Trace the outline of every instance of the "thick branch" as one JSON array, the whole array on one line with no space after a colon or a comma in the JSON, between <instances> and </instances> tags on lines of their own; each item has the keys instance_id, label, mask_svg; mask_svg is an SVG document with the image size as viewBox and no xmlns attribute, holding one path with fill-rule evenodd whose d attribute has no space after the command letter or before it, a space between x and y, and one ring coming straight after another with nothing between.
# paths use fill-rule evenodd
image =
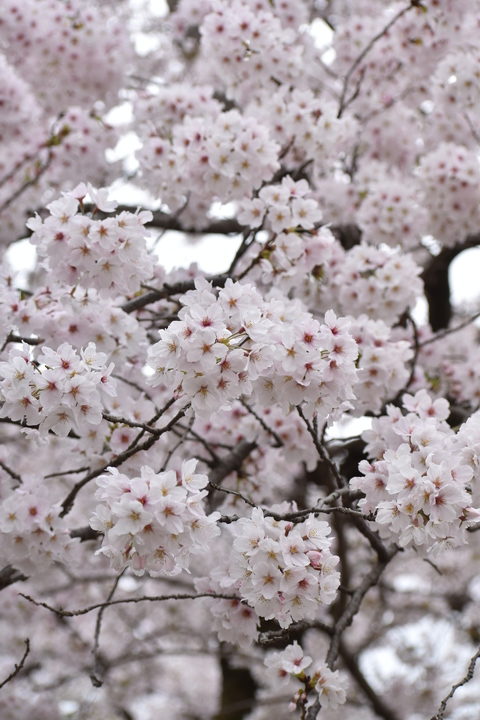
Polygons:
<instances>
[{"instance_id":1,"label":"thick branch","mask_svg":"<svg viewBox=\"0 0 480 720\"><path fill-rule=\"evenodd\" d=\"M378 695L369 683L362 671L358 663L356 655L347 648L343 641L340 641L339 648L339 653L345 666L359 687L368 699L373 709L378 716L384 720L399 720L399 717L395 711L385 703L383 699Z\"/></svg>"},{"instance_id":2,"label":"thick branch","mask_svg":"<svg viewBox=\"0 0 480 720\"><path fill-rule=\"evenodd\" d=\"M14 583L20 581L24 581L28 579L25 575L13 567L8 565L0 570L0 590L2 590Z\"/></svg>"},{"instance_id":3,"label":"thick branch","mask_svg":"<svg viewBox=\"0 0 480 720\"><path fill-rule=\"evenodd\" d=\"M480 242L480 234L467 236L464 242L456 246L443 248L439 254L432 258L422 274L425 289L425 293L429 308L429 321L433 331L441 330L448 327L452 316L451 299L449 281L449 268L452 261L462 252L467 249L478 246Z\"/></svg>"},{"instance_id":4,"label":"thick branch","mask_svg":"<svg viewBox=\"0 0 480 720\"><path fill-rule=\"evenodd\" d=\"M395 547L389 553L386 559L377 563L363 579L361 583L352 596L344 612L335 625L334 632L327 655L326 662L329 667L333 668L339 652L341 637L345 629L352 623L353 619L359 610L364 597L371 588L377 584L388 562L399 550Z\"/></svg>"},{"instance_id":5,"label":"thick branch","mask_svg":"<svg viewBox=\"0 0 480 720\"><path fill-rule=\"evenodd\" d=\"M152 290L123 304L121 308L124 312L129 313L133 312L155 302L169 298L174 295L178 295L185 294L186 292L195 288L194 280L187 280L172 285L166 284L157 290ZM227 275L217 275L205 278L215 286L218 287L223 287L227 279Z\"/></svg>"}]
</instances>

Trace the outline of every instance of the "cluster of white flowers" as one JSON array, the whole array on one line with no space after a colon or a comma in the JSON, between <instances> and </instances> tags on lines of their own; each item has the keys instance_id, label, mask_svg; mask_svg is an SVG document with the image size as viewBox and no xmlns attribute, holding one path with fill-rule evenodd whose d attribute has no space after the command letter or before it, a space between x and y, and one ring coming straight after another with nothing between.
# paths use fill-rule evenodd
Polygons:
<instances>
[{"instance_id":1,"label":"cluster of white flowers","mask_svg":"<svg viewBox=\"0 0 480 720\"><path fill-rule=\"evenodd\" d=\"M159 131L166 134L174 129L175 125L184 121L185 117L198 117L215 118L221 113L221 104L213 96L214 90L213 86L203 85L192 86L186 83L172 83L168 85L149 89L149 92L139 93L135 101L135 114L140 125L149 133L153 125Z\"/></svg>"},{"instance_id":2,"label":"cluster of white flowers","mask_svg":"<svg viewBox=\"0 0 480 720\"><path fill-rule=\"evenodd\" d=\"M380 112L374 114L362 132L362 143L365 143L365 157L377 162L382 159L389 167L389 171L387 181L392 178L392 170L396 167L405 172L415 168L418 157L418 150L417 139L421 131L421 119L417 110L404 102L387 94L381 101L383 101ZM403 175L405 182L408 176Z\"/></svg>"},{"instance_id":3,"label":"cluster of white flowers","mask_svg":"<svg viewBox=\"0 0 480 720\"><path fill-rule=\"evenodd\" d=\"M21 485L8 495L0 504L0 537L2 549L2 563L9 563L28 575L35 574L51 566L55 561L68 562L71 567L75 561L78 541L71 538L65 522L58 516L61 508L59 503L52 503L49 488L45 485L39 487L37 479L25 477Z\"/></svg>"},{"instance_id":4,"label":"cluster of white flowers","mask_svg":"<svg viewBox=\"0 0 480 720\"><path fill-rule=\"evenodd\" d=\"M8 360L0 363L0 397L2 404L0 415L28 425L39 425L40 432L45 433L51 430L58 435L65 436L72 430L80 434L87 432L91 425L98 425L102 420L102 395L116 395L116 383L111 377L113 363L108 364L107 354L97 352L94 342L78 353L66 342L54 350L44 345L40 355L34 360L31 355L31 350L25 343L10 350Z\"/></svg>"},{"instance_id":5,"label":"cluster of white flowers","mask_svg":"<svg viewBox=\"0 0 480 720\"><path fill-rule=\"evenodd\" d=\"M253 228L261 228L272 232L261 253L261 259L250 271L250 277L260 276L264 282L275 280L275 284L287 292L289 288L295 288L306 275L319 273L320 268L329 263L335 238L327 227L317 227L322 218L322 213L316 200L312 198L308 183L304 179L296 182L288 175L279 184L263 186L256 198L243 200L239 204L238 218L240 222ZM248 254L243 258L243 265L247 266L252 260L252 253L258 253L258 244L263 237L263 232L256 240Z\"/></svg>"},{"instance_id":6,"label":"cluster of white flowers","mask_svg":"<svg viewBox=\"0 0 480 720\"><path fill-rule=\"evenodd\" d=\"M414 261L411 255L375 247L363 243L346 252L341 264L336 257L335 273L330 275L327 270L327 277L337 298L338 303L343 312L355 314L364 313L373 319L380 319L387 323L392 324L406 311L414 305L418 296L422 291L422 282L419 277L421 269Z\"/></svg>"},{"instance_id":7,"label":"cluster of white flowers","mask_svg":"<svg viewBox=\"0 0 480 720\"><path fill-rule=\"evenodd\" d=\"M56 0L42 0L41 4L34 0L6 0L2 5L2 16L0 26L1 49L23 77L32 87L42 103L50 113L57 113L72 104L90 105L101 98L105 101L113 101L123 80L123 72L126 63L131 57L132 48L126 24L122 22L121 13L116 18L101 6L76 0L60 3ZM55 82L44 82L52 68L55 67ZM107 37L104 30L107 23L109 32Z\"/></svg>"},{"instance_id":8,"label":"cluster of white flowers","mask_svg":"<svg viewBox=\"0 0 480 720\"><path fill-rule=\"evenodd\" d=\"M436 103L442 103L455 108L457 113L460 107L478 122L478 113L480 98L480 76L479 67L480 59L478 48L471 48L467 50L462 47L447 55L443 59L438 65L432 79L434 84L434 99Z\"/></svg>"},{"instance_id":9,"label":"cluster of white flowers","mask_svg":"<svg viewBox=\"0 0 480 720\"><path fill-rule=\"evenodd\" d=\"M423 202L430 214L429 232L446 245L451 246L464 240L467 235L477 231L480 223L480 164L475 150L449 143L441 143L437 148L422 158L418 170L423 196Z\"/></svg>"},{"instance_id":10,"label":"cluster of white flowers","mask_svg":"<svg viewBox=\"0 0 480 720\"><path fill-rule=\"evenodd\" d=\"M137 156L141 164L143 182L173 211L185 205L188 197L188 205L182 213L182 223L198 220L190 207L198 202L202 204L205 213L214 198L224 202L249 195L265 181L269 180L278 167L278 145L270 136L268 128L251 117L242 115L236 110L220 113L215 117L186 117L184 121L174 127L173 133L152 133L150 129Z\"/></svg>"},{"instance_id":11,"label":"cluster of white flowers","mask_svg":"<svg viewBox=\"0 0 480 720\"><path fill-rule=\"evenodd\" d=\"M116 296L133 293L138 290L141 283L152 275L151 261L146 248L144 225L152 219L152 215L148 210L135 214L125 211L116 216L100 220L78 212L87 193L98 210L109 213L115 211L116 203L108 200L106 192L82 185L47 206L50 216L43 220L37 215L26 223L32 231L31 242L37 246L40 257L45 258L47 268L54 269L57 279L71 285L79 284L86 288L94 288L105 294Z\"/></svg>"},{"instance_id":12,"label":"cluster of white flowers","mask_svg":"<svg viewBox=\"0 0 480 720\"><path fill-rule=\"evenodd\" d=\"M253 228L262 226L276 234L283 233L290 229L300 228L304 230L311 230L322 218L322 214L317 202L308 196L311 192L307 180L294 181L290 176L285 176L280 184L267 185L262 188L255 199L245 199L239 203L238 221Z\"/></svg>"},{"instance_id":13,"label":"cluster of white flowers","mask_svg":"<svg viewBox=\"0 0 480 720\"><path fill-rule=\"evenodd\" d=\"M3 288L0 281L0 307L5 323L5 333L14 330L24 337L34 334L50 346L66 342L78 349L86 346L90 339L94 339L96 347L99 351L108 353L113 361L117 364L128 358L132 361L146 352L146 335L145 331L134 315L125 313L111 298L100 297L98 292L93 289L85 290L78 287L66 294L64 286L40 287L31 295L24 296L19 290Z\"/></svg>"},{"instance_id":14,"label":"cluster of white flowers","mask_svg":"<svg viewBox=\"0 0 480 720\"><path fill-rule=\"evenodd\" d=\"M428 212L417 202L418 189L413 183L409 184L404 181L390 180L371 187L357 214L357 221L362 233L362 239L366 242L376 245L383 243L393 246L399 245L406 249L418 246L422 237L427 231Z\"/></svg>"},{"instance_id":15,"label":"cluster of white flowers","mask_svg":"<svg viewBox=\"0 0 480 720\"><path fill-rule=\"evenodd\" d=\"M298 36L292 29L283 27L281 21L271 12L271 8L251 8L250 3L243 0L233 0L229 3L222 0L216 0L210 4L212 11L204 18L200 28L203 56L215 80L224 84L228 96L241 102L247 100L258 89L270 85L273 91L279 83L292 84L301 73L303 48L298 41Z\"/></svg>"},{"instance_id":16,"label":"cluster of white flowers","mask_svg":"<svg viewBox=\"0 0 480 720\"><path fill-rule=\"evenodd\" d=\"M309 161L316 177L323 177L326 167L333 166L338 156L338 151L347 153L352 150L355 143L358 127L352 115L346 114L338 119L338 105L334 101L319 95L307 89L292 88L284 85L273 92L264 92L255 97L246 108L249 113L270 129L271 135L282 147L285 153L285 161L296 163Z\"/></svg>"},{"instance_id":17,"label":"cluster of white flowers","mask_svg":"<svg viewBox=\"0 0 480 720\"><path fill-rule=\"evenodd\" d=\"M355 4L353 13L351 5L344 21L336 29L334 41L335 58L333 69L342 75L354 68L351 78L353 89L356 83L363 84L355 108L368 113L377 102L381 105L385 96L399 98L406 89L411 90L412 77L410 73L398 72L399 67L415 67L415 80L418 85L423 78L428 78L445 49L441 33L437 31L433 12L426 13L420 8L399 18L395 24L395 32L382 32L393 16L392 7L384 4L373 8L373 13L362 14ZM381 35L360 63L355 62L361 52L377 34Z\"/></svg>"},{"instance_id":18,"label":"cluster of white flowers","mask_svg":"<svg viewBox=\"0 0 480 720\"><path fill-rule=\"evenodd\" d=\"M105 534L100 552L108 557L113 567L119 570L128 566L139 576L146 571L152 575L175 575L188 567L192 553L205 552L211 541L219 532L216 522L220 513L205 514L204 499L207 494L208 477L195 472L197 460L192 459L182 463L180 475L172 470L155 473L149 466L141 467L140 476L131 478L113 468L97 479L98 489L95 496L101 503L90 520L90 527Z\"/></svg>"},{"instance_id":19,"label":"cluster of white flowers","mask_svg":"<svg viewBox=\"0 0 480 720\"><path fill-rule=\"evenodd\" d=\"M409 377L408 361L412 359L413 352L408 341L404 340L395 340L392 336L392 330L381 320L371 320L366 315L362 315L357 318L353 318L349 329L358 345L359 354L357 362L357 381L354 386L354 391L356 398L353 402L356 414L363 414L367 411L378 412L386 400L391 400L405 385Z\"/></svg>"},{"instance_id":20,"label":"cluster of white flowers","mask_svg":"<svg viewBox=\"0 0 480 720\"><path fill-rule=\"evenodd\" d=\"M339 558L331 552L330 526L326 522L316 519L314 515L308 515L303 522L294 523L265 516L261 508L254 508L250 515L229 526L234 539L230 554L225 567L213 576L223 588L239 594L258 615L266 619L276 619L282 627L287 627L296 620L313 619L318 612L318 605L333 603L340 581L340 575L336 568Z\"/></svg>"},{"instance_id":21,"label":"cluster of white flowers","mask_svg":"<svg viewBox=\"0 0 480 720\"><path fill-rule=\"evenodd\" d=\"M417 371L419 384L428 387L432 394L445 396L467 408L477 409L480 405L480 349L478 328L477 324L470 324L458 331L438 338L433 342L427 342L435 336L429 328L419 328L420 349L418 356Z\"/></svg>"},{"instance_id":22,"label":"cluster of white flowers","mask_svg":"<svg viewBox=\"0 0 480 720\"><path fill-rule=\"evenodd\" d=\"M346 407L342 404L352 396L351 386L355 378L355 362L358 353L356 344L348 331L348 321L336 317L332 310L327 313L322 324L306 311L299 301L274 299L265 301L254 286L228 281L216 296L206 281L197 281L195 289L181 298L183 307L179 313L180 320L172 322L166 330L160 331L161 340L149 348L149 364L156 370L151 380L152 385L165 382L173 387L180 386L197 412L209 412L242 395L252 396L262 405L280 404L288 410L290 406L305 403L308 415L316 411L323 420L335 408Z\"/></svg>"},{"instance_id":23,"label":"cluster of white flowers","mask_svg":"<svg viewBox=\"0 0 480 720\"><path fill-rule=\"evenodd\" d=\"M469 521L477 519L478 513L472 506L470 488L473 472L471 463L465 461L460 439L446 422L449 412L448 402L444 399L433 400L424 389L414 395L404 395L403 402L406 414L394 406L388 406L386 415L373 421L372 429L365 432L362 437L367 441L366 449L373 462L362 461L358 467L364 476L353 478L350 482L351 489L364 491L366 497L358 503L364 512L373 513L382 536L395 540L402 547L413 545L424 550L438 551L445 547L453 547L466 542L466 531Z\"/></svg>"},{"instance_id":24,"label":"cluster of white flowers","mask_svg":"<svg viewBox=\"0 0 480 720\"><path fill-rule=\"evenodd\" d=\"M208 610L209 617L212 622L212 626L220 641L239 645L240 647L249 648L257 639L260 620L257 612L244 601L237 599L216 599L206 599L202 602ZM226 593L223 583L225 573L220 569L217 562L217 567L213 569L209 576L195 579L195 588L200 593L209 593L221 595ZM225 542L226 538L222 537L216 541L218 550L220 550L218 557L227 557L230 553L230 546Z\"/></svg>"},{"instance_id":25,"label":"cluster of white flowers","mask_svg":"<svg viewBox=\"0 0 480 720\"><path fill-rule=\"evenodd\" d=\"M302 647L296 641L283 650L269 653L265 658L265 665L284 683L293 680L301 683L302 687L297 691L292 699L292 705L291 709L302 708L304 713L318 698L322 708L330 708L334 709L346 702L346 678L338 671L332 671L324 662L318 661L313 662L312 658L305 655Z\"/></svg>"}]
</instances>

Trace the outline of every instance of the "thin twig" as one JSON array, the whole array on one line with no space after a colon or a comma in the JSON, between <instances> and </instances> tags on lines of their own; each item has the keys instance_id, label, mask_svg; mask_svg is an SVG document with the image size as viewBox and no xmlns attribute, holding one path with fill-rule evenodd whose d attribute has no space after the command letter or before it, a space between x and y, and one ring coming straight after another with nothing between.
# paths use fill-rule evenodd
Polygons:
<instances>
[{"instance_id":1,"label":"thin twig","mask_svg":"<svg viewBox=\"0 0 480 720\"><path fill-rule=\"evenodd\" d=\"M418 348L422 348L428 345L441 339L446 336L459 331L463 329L480 317L480 311L471 316L461 323L451 328L449 328L440 331L430 338L418 344Z\"/></svg>"},{"instance_id":2,"label":"thin twig","mask_svg":"<svg viewBox=\"0 0 480 720\"><path fill-rule=\"evenodd\" d=\"M412 0L410 4L398 11L382 30L373 37L367 44L351 65L345 76L341 93L337 118L341 118L344 111L347 107L358 95L360 88L358 84L353 94L347 100L347 93L351 79L353 75L361 63L374 46L390 29L404 14L413 8L419 6L419 3Z\"/></svg>"},{"instance_id":3,"label":"thin twig","mask_svg":"<svg viewBox=\"0 0 480 720\"><path fill-rule=\"evenodd\" d=\"M59 517L63 517L69 513L79 492L86 484L106 471L111 467L118 467L133 455L140 451L149 449L158 440L160 436L169 431L185 414L186 407L177 413L164 427L159 429L157 433L151 435L145 442L131 446L126 450L113 459L96 470L91 472L75 484L64 500L61 505L62 509Z\"/></svg>"},{"instance_id":4,"label":"thin twig","mask_svg":"<svg viewBox=\"0 0 480 720\"><path fill-rule=\"evenodd\" d=\"M380 577L388 563L399 550L395 547L389 551L388 558L383 561L378 561L377 563L363 579L361 583L352 595L343 613L335 625L334 632L329 648L326 659L326 664L333 669L338 655L341 637L343 632L352 622L354 617L359 610L363 599L372 586L377 584Z\"/></svg>"},{"instance_id":5,"label":"thin twig","mask_svg":"<svg viewBox=\"0 0 480 720\"><path fill-rule=\"evenodd\" d=\"M99 610L95 624L94 641L92 652L94 660L92 673L91 673L90 678L94 687L100 687L103 685L103 681L102 677L104 670L99 651L99 644L102 620L106 609L109 605L104 605ZM107 598L107 603L111 601L118 586L119 581L125 572L126 568L124 568L115 579Z\"/></svg>"},{"instance_id":6,"label":"thin twig","mask_svg":"<svg viewBox=\"0 0 480 720\"><path fill-rule=\"evenodd\" d=\"M335 463L331 458L325 445L321 442L315 429L305 416L300 405L297 406L297 411L304 423L312 439L316 449L322 461L326 463L331 471L337 488L345 487L346 483Z\"/></svg>"},{"instance_id":7,"label":"thin twig","mask_svg":"<svg viewBox=\"0 0 480 720\"><path fill-rule=\"evenodd\" d=\"M466 674L460 681L453 685L450 691L441 702L441 703L437 712L430 720L443 720L447 704L458 689L469 682L473 677L476 664L480 656L480 647L475 654L470 659Z\"/></svg>"},{"instance_id":8,"label":"thin twig","mask_svg":"<svg viewBox=\"0 0 480 720\"><path fill-rule=\"evenodd\" d=\"M20 485L24 482L23 481L20 475L13 470L7 465L2 461L0 461L0 467L14 480Z\"/></svg>"},{"instance_id":9,"label":"thin twig","mask_svg":"<svg viewBox=\"0 0 480 720\"><path fill-rule=\"evenodd\" d=\"M281 447L284 445L283 441L279 435L271 428L267 425L265 421L247 404L247 402L240 398L241 403L250 414L259 422L261 426L267 433L273 437L276 443L273 447Z\"/></svg>"},{"instance_id":10,"label":"thin twig","mask_svg":"<svg viewBox=\"0 0 480 720\"><path fill-rule=\"evenodd\" d=\"M14 669L0 684L0 688L2 688L9 682L16 677L16 675L23 669L26 660L30 652L30 642L28 638L24 640L25 650L23 655L19 662L15 664Z\"/></svg>"},{"instance_id":11,"label":"thin twig","mask_svg":"<svg viewBox=\"0 0 480 720\"><path fill-rule=\"evenodd\" d=\"M158 602L172 600L192 600L202 598L207 598L233 600L240 602L241 598L235 595L224 594L209 592L194 594L173 594L153 596L143 596L136 598L127 598L108 601L94 604L78 610L69 611L62 608L56 608L44 602L38 601L26 594L18 593L28 601L35 605L46 609L60 617L73 617L87 614L99 608L127 604L137 604L143 602Z\"/></svg>"}]
</instances>

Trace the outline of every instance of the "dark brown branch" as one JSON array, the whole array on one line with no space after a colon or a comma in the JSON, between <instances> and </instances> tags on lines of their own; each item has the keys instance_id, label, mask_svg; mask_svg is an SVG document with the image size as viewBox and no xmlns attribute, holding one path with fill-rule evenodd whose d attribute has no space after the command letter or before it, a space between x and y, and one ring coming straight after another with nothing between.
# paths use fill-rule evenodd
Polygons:
<instances>
[{"instance_id":1,"label":"dark brown branch","mask_svg":"<svg viewBox=\"0 0 480 720\"><path fill-rule=\"evenodd\" d=\"M19 485L23 483L21 476L12 469L5 463L2 461L0 461L0 466L12 479L16 481Z\"/></svg>"},{"instance_id":2,"label":"dark brown branch","mask_svg":"<svg viewBox=\"0 0 480 720\"><path fill-rule=\"evenodd\" d=\"M210 473L209 480L210 484L215 485L219 485L230 473L239 469L244 461L257 446L255 442L243 441L239 443L238 447L227 456L221 459L220 464Z\"/></svg>"},{"instance_id":3,"label":"dark brown branch","mask_svg":"<svg viewBox=\"0 0 480 720\"><path fill-rule=\"evenodd\" d=\"M6 348L9 343L24 343L28 345L35 346L40 344L45 341L41 338L32 338L20 336L12 332L10 332L7 336L4 343L0 349L0 353Z\"/></svg>"},{"instance_id":4,"label":"dark brown branch","mask_svg":"<svg viewBox=\"0 0 480 720\"><path fill-rule=\"evenodd\" d=\"M26 660L30 652L30 642L28 638L24 640L25 650L23 655L19 662L15 664L14 669L8 676L7 678L0 683L0 688L2 688L9 682L14 679L19 672L23 669Z\"/></svg>"},{"instance_id":5,"label":"dark brown branch","mask_svg":"<svg viewBox=\"0 0 480 720\"><path fill-rule=\"evenodd\" d=\"M185 294L186 292L195 288L194 280L187 280L172 285L166 284L157 290L153 290L130 300L123 304L121 308L124 312L129 313L133 312L155 302L167 299L174 295L178 295ZM227 279L227 275L216 275L205 278L215 286L223 287Z\"/></svg>"},{"instance_id":6,"label":"dark brown branch","mask_svg":"<svg viewBox=\"0 0 480 720\"><path fill-rule=\"evenodd\" d=\"M384 720L399 720L399 717L395 711L385 703L383 699L377 694L370 684L361 670L355 654L348 649L342 640L339 642L339 654L345 666L357 684L369 701L373 710L378 716Z\"/></svg>"},{"instance_id":7,"label":"dark brown branch","mask_svg":"<svg viewBox=\"0 0 480 720\"><path fill-rule=\"evenodd\" d=\"M189 234L220 234L224 235L233 234L239 234L246 228L233 218L229 218L212 220L201 228L184 225L178 215L166 213L159 210L150 210L153 217L151 221L145 224L148 227L153 227L168 230L172 230ZM134 206L124 205L118 205L114 213L127 212L135 213L138 208ZM84 204L84 212L91 212L95 210L94 206L90 204ZM112 214L95 211L95 217L102 218L103 216L108 217Z\"/></svg>"},{"instance_id":8,"label":"dark brown branch","mask_svg":"<svg viewBox=\"0 0 480 720\"><path fill-rule=\"evenodd\" d=\"M478 649L476 653L471 657L465 676L460 681L453 685L450 691L442 701L437 712L430 720L443 720L447 704L458 689L469 682L473 677L476 664L480 656L480 649Z\"/></svg>"},{"instance_id":9,"label":"dark brown branch","mask_svg":"<svg viewBox=\"0 0 480 720\"><path fill-rule=\"evenodd\" d=\"M83 526L85 527L76 528L70 531L70 537L75 539L76 538L80 539L81 542L91 541L96 540L102 536L102 533L94 529L89 526Z\"/></svg>"},{"instance_id":10,"label":"dark brown branch","mask_svg":"<svg viewBox=\"0 0 480 720\"><path fill-rule=\"evenodd\" d=\"M46 609L60 617L73 617L87 614L99 608L127 604L136 604L144 602L158 602L172 600L191 600L203 598L225 599L230 600L241 601L241 598L235 595L209 592L194 594L172 594L153 596L142 596L135 598L126 598L99 603L94 604L78 610L67 611L62 608L56 608L44 602L38 601L26 594L18 593L28 601L35 605Z\"/></svg>"},{"instance_id":11,"label":"dark brown branch","mask_svg":"<svg viewBox=\"0 0 480 720\"><path fill-rule=\"evenodd\" d=\"M140 444L133 444L123 452L100 468L88 474L81 480L75 484L67 496L62 503L62 510L59 517L64 517L71 509L78 493L86 484L106 471L110 467L117 467L139 451L150 449L160 436L169 431L185 414L186 409L182 409L163 427L159 429L157 433L153 434L144 442Z\"/></svg>"},{"instance_id":12,"label":"dark brown branch","mask_svg":"<svg viewBox=\"0 0 480 720\"><path fill-rule=\"evenodd\" d=\"M103 684L102 676L104 672L105 668L99 649L100 634L103 616L108 605L104 605L99 610L95 624L94 641L92 652L94 660L92 672L90 676L91 681L94 687L101 687ZM119 582L125 571L124 568L115 579L106 600L107 603L111 602L117 588Z\"/></svg>"},{"instance_id":13,"label":"dark brown branch","mask_svg":"<svg viewBox=\"0 0 480 720\"><path fill-rule=\"evenodd\" d=\"M348 91L350 82L353 75L367 55L378 41L387 34L391 27L405 14L413 8L419 6L418 1L412 0L409 5L404 7L396 13L383 29L372 38L359 54L350 67L345 76L341 93L337 117L341 118L344 111L347 107L357 96L360 90L359 84L351 95L347 98Z\"/></svg>"},{"instance_id":14,"label":"dark brown branch","mask_svg":"<svg viewBox=\"0 0 480 720\"><path fill-rule=\"evenodd\" d=\"M462 252L467 249L478 246L480 242L480 234L468 235L464 242L453 247L444 247L439 254L433 257L422 273L426 297L429 309L429 322L434 332L448 328L452 316L451 299L449 283L449 268L452 261Z\"/></svg>"},{"instance_id":15,"label":"dark brown branch","mask_svg":"<svg viewBox=\"0 0 480 720\"><path fill-rule=\"evenodd\" d=\"M0 214L5 210L16 200L30 187L38 182L38 181L50 166L53 159L53 153L49 150L47 158L43 164L38 167L33 177L23 182L0 206Z\"/></svg>"},{"instance_id":16,"label":"dark brown branch","mask_svg":"<svg viewBox=\"0 0 480 720\"><path fill-rule=\"evenodd\" d=\"M464 321L452 327L442 330L438 332L432 337L418 344L418 349L437 341L442 338L449 335L457 332L463 329L474 322L474 321L480 317L480 312L478 312L473 315L469 317Z\"/></svg>"},{"instance_id":17,"label":"dark brown branch","mask_svg":"<svg viewBox=\"0 0 480 720\"><path fill-rule=\"evenodd\" d=\"M297 411L300 417L303 421L318 453L320 458L328 467L334 480L336 488L341 488L346 486L346 481L343 477L338 469L336 463L331 458L327 449L319 437L315 426L306 418L300 405L297 406Z\"/></svg>"},{"instance_id":18,"label":"dark brown branch","mask_svg":"<svg viewBox=\"0 0 480 720\"><path fill-rule=\"evenodd\" d=\"M350 599L345 610L335 625L334 632L327 655L326 660L327 665L333 669L339 652L341 637L345 629L352 623L353 619L359 610L362 602L365 596L370 589L377 584L386 566L398 551L396 547L389 551L388 556L385 560L378 562L363 579L359 587L355 590Z\"/></svg>"},{"instance_id":19,"label":"dark brown branch","mask_svg":"<svg viewBox=\"0 0 480 720\"><path fill-rule=\"evenodd\" d=\"M25 575L13 567L9 565L0 570L0 590L4 589L15 582L24 581L28 579Z\"/></svg>"}]
</instances>

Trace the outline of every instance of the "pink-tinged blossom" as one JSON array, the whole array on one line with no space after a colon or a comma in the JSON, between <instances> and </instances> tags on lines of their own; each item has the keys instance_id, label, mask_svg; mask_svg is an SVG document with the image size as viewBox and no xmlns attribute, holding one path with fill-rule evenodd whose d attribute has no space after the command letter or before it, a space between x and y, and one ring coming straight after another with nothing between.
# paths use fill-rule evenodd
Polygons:
<instances>
[{"instance_id":1,"label":"pink-tinged blossom","mask_svg":"<svg viewBox=\"0 0 480 720\"><path fill-rule=\"evenodd\" d=\"M346 679L343 674L338 671L332 671L324 662L312 660L312 658L304 654L303 648L296 641L283 650L269 653L265 658L265 664L269 671L275 673L276 678L292 687L298 687L299 682L302 686L302 690L298 690L292 699L292 709L299 708L304 712L306 707L310 707L317 700L322 708L336 708L346 702ZM295 680L295 685L290 681Z\"/></svg>"},{"instance_id":2,"label":"pink-tinged blossom","mask_svg":"<svg viewBox=\"0 0 480 720\"><path fill-rule=\"evenodd\" d=\"M86 289L94 288L104 295L115 296L135 293L143 282L151 276L151 264L146 246L144 225L152 219L152 214L146 210L135 214L124 211L113 217L98 220L78 213L79 201L65 192L64 197L48 205L51 215L41 222L37 216L27 222L32 231L31 242L37 246L47 268L54 266L59 278L65 282L80 285ZM105 190L96 190L89 185L88 191L93 193L92 201L97 197L103 208L115 209L116 203L108 202Z\"/></svg>"},{"instance_id":3,"label":"pink-tinged blossom","mask_svg":"<svg viewBox=\"0 0 480 720\"><path fill-rule=\"evenodd\" d=\"M80 434L85 434L90 426L100 424L102 417L104 392L110 396L115 394L115 382L110 378L113 368L113 364L106 366L107 354L97 352L94 344L90 343L80 355L67 343L62 343L57 350L44 346L36 359L30 353L26 344L21 352L14 348L9 352L9 361L0 364L0 376L4 378L0 383L0 395L4 401L0 412L3 417L7 416L30 425L38 425L42 434L52 430L57 434L65 436L73 429Z\"/></svg>"},{"instance_id":4,"label":"pink-tinged blossom","mask_svg":"<svg viewBox=\"0 0 480 720\"><path fill-rule=\"evenodd\" d=\"M358 502L364 512L373 513L380 532L384 537L393 539L403 547L413 545L425 551L439 552L446 540L453 546L466 543L466 529L476 513L472 506L471 483L476 469L472 464L472 456L461 454L463 436L454 432L446 422L449 408L444 399L432 400L424 389L414 396L404 395L404 407L410 411L405 415L393 413L375 420L371 430L364 434L370 456L378 458L370 462L362 461L358 468L364 475L350 480L351 489L361 490L366 496Z\"/></svg>"},{"instance_id":5,"label":"pink-tinged blossom","mask_svg":"<svg viewBox=\"0 0 480 720\"><path fill-rule=\"evenodd\" d=\"M302 617L312 617L318 604L330 604L334 599L341 578L335 568L338 558L332 555L328 524L311 516L294 526L287 521L275 520L262 512L259 508L254 508L250 517L242 518L230 528L234 539L229 558L223 568L224 579L220 581L221 586L237 593L261 617L268 619L276 618L283 628ZM317 562L313 566L307 553L316 550L315 540L310 539L311 533L315 538L316 530L320 540L321 549L317 551Z\"/></svg>"},{"instance_id":6,"label":"pink-tinged blossom","mask_svg":"<svg viewBox=\"0 0 480 720\"><path fill-rule=\"evenodd\" d=\"M91 516L90 526L105 534L100 552L108 557L112 566L118 569L129 567L137 574L177 574L188 568L192 555L203 552L211 541L219 532L216 522L219 513L206 514L203 500L204 494L199 490L207 484L207 476L195 473L196 459L184 462L180 481L174 471L155 472L147 466L141 468L140 476L131 478L113 468L98 478L96 497L100 502L99 509Z\"/></svg>"}]
</instances>

